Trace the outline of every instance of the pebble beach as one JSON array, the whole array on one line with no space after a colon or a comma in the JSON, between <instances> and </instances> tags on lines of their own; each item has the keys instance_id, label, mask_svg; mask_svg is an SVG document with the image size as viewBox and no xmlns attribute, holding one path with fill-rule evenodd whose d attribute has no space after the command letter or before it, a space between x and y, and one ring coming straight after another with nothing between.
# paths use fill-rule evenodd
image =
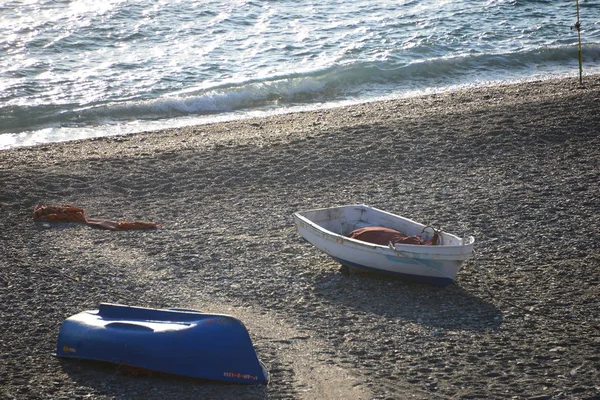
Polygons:
<instances>
[{"instance_id":1,"label":"pebble beach","mask_svg":"<svg viewBox=\"0 0 600 400\"><path fill-rule=\"evenodd\" d=\"M576 77L469 89L419 97L129 135L0 150L0 395L4 399L461 399L600 399L600 75L585 76L583 88ZM246 325L258 355L272 375L268 386L239 386L159 375L137 376L115 366L55 358L57 332L64 319L104 302L156 308L180 307L235 316ZM341 273L340 266L299 237L291 215L298 210L363 203L463 236L475 236L475 257L465 263L454 284L440 288L370 275ZM39 205L70 204L84 209L89 217L116 220L160 222L161 229L113 232L74 223L60 224L33 223L32 212Z\"/></svg>"}]
</instances>

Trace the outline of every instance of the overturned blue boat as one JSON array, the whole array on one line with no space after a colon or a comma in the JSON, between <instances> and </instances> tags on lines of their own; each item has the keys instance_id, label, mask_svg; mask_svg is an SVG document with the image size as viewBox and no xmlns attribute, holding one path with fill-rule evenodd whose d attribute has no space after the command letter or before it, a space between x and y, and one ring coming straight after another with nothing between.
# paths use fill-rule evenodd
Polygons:
<instances>
[{"instance_id":1,"label":"overturned blue boat","mask_svg":"<svg viewBox=\"0 0 600 400\"><path fill-rule=\"evenodd\" d=\"M231 382L245 384L267 384L269 379L268 371L257 356L247 330L240 320L230 316L217 314L208 314L193 310L175 309L156 309L101 303L98 310L85 311L70 317L63 322L58 335L56 355L61 357L93 360L114 363L124 366L187 377Z\"/></svg>"}]
</instances>

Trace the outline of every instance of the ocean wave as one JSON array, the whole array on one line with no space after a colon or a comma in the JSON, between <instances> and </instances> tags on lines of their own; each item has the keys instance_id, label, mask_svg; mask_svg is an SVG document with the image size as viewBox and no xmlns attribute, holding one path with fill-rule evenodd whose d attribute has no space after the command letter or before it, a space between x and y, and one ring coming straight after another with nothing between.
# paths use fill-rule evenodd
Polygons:
<instances>
[{"instance_id":1,"label":"ocean wave","mask_svg":"<svg viewBox=\"0 0 600 400\"><path fill-rule=\"evenodd\" d=\"M11 133L53 127L79 127L119 123L140 120L152 120L192 115L197 116L298 106L347 100L373 98L426 88L467 84L479 81L489 81L491 76L496 79L525 79L536 73L547 74L554 70L561 71L570 66L576 67L578 60L576 45L543 48L512 53L486 54L469 54L458 57L438 57L410 63L401 63L393 59L373 61L358 61L335 65L310 71L297 72L235 82L228 82L200 88L164 94L159 98L140 100L131 100L89 104L85 108L76 104L32 105L18 105L0 106L0 132ZM596 69L600 66L600 44L586 44L583 48L584 68L587 64Z\"/></svg>"}]
</instances>

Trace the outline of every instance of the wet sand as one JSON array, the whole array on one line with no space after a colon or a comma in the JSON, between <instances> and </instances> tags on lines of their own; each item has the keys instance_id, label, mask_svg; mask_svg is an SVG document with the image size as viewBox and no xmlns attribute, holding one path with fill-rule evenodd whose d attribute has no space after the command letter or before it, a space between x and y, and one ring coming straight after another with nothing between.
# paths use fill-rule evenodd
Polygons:
<instances>
[{"instance_id":1,"label":"wet sand","mask_svg":"<svg viewBox=\"0 0 600 400\"><path fill-rule=\"evenodd\" d=\"M587 76L581 89L576 78L478 89L332 109L157 132L0 151L0 318L1 330L0 397L10 399L198 399L405 399L489 398L588 399L600 396L600 186L600 76ZM161 376L133 376L116 367L61 360L53 357L59 325L68 316L95 307L101 302L153 307L182 307L230 314L241 319L249 330L257 352L272 373L268 387L227 385ZM343 275L336 263L299 238L291 216L297 210L361 202L476 239L476 255L458 274L456 284L442 289L369 275ZM156 231L111 232L76 224L34 224L31 213L36 205L72 204L84 208L89 218L158 221L163 227Z\"/></svg>"}]
</instances>

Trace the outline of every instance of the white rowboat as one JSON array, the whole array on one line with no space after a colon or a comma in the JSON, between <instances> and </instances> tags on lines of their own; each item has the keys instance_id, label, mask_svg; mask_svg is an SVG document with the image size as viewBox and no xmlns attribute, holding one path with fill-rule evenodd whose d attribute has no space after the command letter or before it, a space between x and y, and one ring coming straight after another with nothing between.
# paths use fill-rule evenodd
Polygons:
<instances>
[{"instance_id":1,"label":"white rowboat","mask_svg":"<svg viewBox=\"0 0 600 400\"><path fill-rule=\"evenodd\" d=\"M300 235L307 241L347 268L368 272L375 272L438 286L445 286L454 280L463 262L471 257L475 240L471 235L463 239L447 232L440 232L440 243L436 245L401 244L379 245L347 237L351 232L357 229L373 226L393 229L404 233L409 236L418 235L426 241L432 239L433 229L412 220L364 205L348 205L337 207L294 212L294 220Z\"/></svg>"}]
</instances>

